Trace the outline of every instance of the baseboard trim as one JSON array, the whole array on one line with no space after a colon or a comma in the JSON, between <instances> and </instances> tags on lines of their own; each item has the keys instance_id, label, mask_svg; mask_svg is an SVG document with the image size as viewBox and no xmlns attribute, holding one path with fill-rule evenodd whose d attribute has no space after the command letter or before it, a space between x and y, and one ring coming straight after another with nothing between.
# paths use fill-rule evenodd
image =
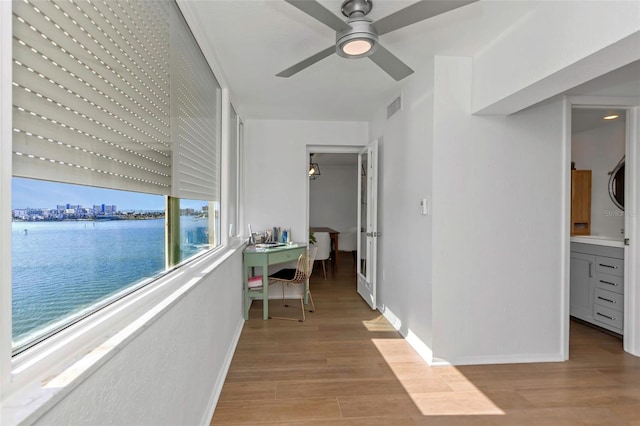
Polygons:
<instances>
[{"instance_id":1,"label":"baseboard trim","mask_svg":"<svg viewBox=\"0 0 640 426\"><path fill-rule=\"evenodd\" d=\"M377 308L389 322L409 344L428 365L433 365L433 353L430 347L424 343L425 342L409 329L404 333L401 326L403 322L387 307L381 308Z\"/></svg>"},{"instance_id":2,"label":"baseboard trim","mask_svg":"<svg viewBox=\"0 0 640 426\"><path fill-rule=\"evenodd\" d=\"M434 358L432 349L410 329L403 331L402 326L402 321L387 307L379 307L378 309L389 322L404 338L409 344L428 365L433 366L477 365L523 363L562 362L566 361L561 352L554 353L538 354L518 354L500 355L500 354L481 356L466 356L443 359L444 358Z\"/></svg>"}]
</instances>

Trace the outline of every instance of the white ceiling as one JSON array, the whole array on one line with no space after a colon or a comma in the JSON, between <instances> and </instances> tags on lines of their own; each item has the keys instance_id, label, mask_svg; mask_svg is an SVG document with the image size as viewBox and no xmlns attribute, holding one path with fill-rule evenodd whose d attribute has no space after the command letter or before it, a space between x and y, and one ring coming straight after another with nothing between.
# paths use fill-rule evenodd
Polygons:
<instances>
[{"instance_id":1,"label":"white ceiling","mask_svg":"<svg viewBox=\"0 0 640 426\"><path fill-rule=\"evenodd\" d=\"M245 119L292 119L366 121L371 119L376 110L390 102L406 79L400 82L395 81L368 59L350 60L333 55L289 78L275 77L276 73L334 44L336 35L333 30L281 0L178 0L200 43L213 53L222 69L218 70L229 87L234 104ZM523 1L483 0L381 36L380 41L385 47L416 71L429 65L435 55L451 55L472 56L496 39L505 35L525 16L535 2ZM640 62L631 65L568 91L572 95L640 96ZM415 2L415 0L373 0L373 9L368 16L375 21ZM342 19L340 11L342 0L318 0Z\"/></svg>"},{"instance_id":2,"label":"white ceiling","mask_svg":"<svg viewBox=\"0 0 640 426\"><path fill-rule=\"evenodd\" d=\"M630 64L567 91L566 94L574 96L599 96L622 97L633 97L640 98L640 60ZM572 133L578 133L594 129L603 126L614 123L616 121L605 121L602 117L611 113L616 113L620 115L619 120L624 120L624 110L612 108L574 108L572 111Z\"/></svg>"},{"instance_id":3,"label":"white ceiling","mask_svg":"<svg viewBox=\"0 0 640 426\"><path fill-rule=\"evenodd\" d=\"M178 0L181 6L200 43L205 43L210 47L221 66L223 75L241 115L246 119L299 119L365 121L370 119L377 109L391 101L403 82L396 82L368 59L350 60L333 55L289 78L275 77L275 74L335 43L335 31L281 0ZM418 70L428 65L435 55L455 55L470 56L499 36L525 14L529 6L523 1L491 1L483 0L381 36L380 41L389 50L413 69ZM368 16L374 21L412 4L416 0L373 0L373 9ZM341 0L320 0L320 3L340 17L344 18L340 12Z\"/></svg>"}]
</instances>

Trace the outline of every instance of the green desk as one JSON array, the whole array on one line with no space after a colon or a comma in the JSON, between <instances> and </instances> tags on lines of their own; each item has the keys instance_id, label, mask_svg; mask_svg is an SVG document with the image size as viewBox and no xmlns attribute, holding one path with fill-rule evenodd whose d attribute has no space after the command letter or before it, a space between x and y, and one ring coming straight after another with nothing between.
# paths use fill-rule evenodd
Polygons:
<instances>
[{"instance_id":1,"label":"green desk","mask_svg":"<svg viewBox=\"0 0 640 426\"><path fill-rule=\"evenodd\" d=\"M306 245L299 243L295 243L289 245L265 249L259 249L252 246L247 247L243 252L244 272L244 308L245 320L249 319L249 310L251 301L255 299L261 299L263 302L263 320L268 319L268 266L286 262L297 261L299 256L307 249ZM251 275L251 270L255 267L262 267L262 279L263 285L261 289L253 290L249 290L248 284L248 280Z\"/></svg>"}]
</instances>

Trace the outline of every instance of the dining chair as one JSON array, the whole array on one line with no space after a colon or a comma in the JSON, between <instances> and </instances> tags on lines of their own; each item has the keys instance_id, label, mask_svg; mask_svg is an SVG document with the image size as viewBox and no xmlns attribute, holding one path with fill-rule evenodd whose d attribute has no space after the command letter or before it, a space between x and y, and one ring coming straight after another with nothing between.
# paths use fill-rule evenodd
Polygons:
<instances>
[{"instance_id":1,"label":"dining chair","mask_svg":"<svg viewBox=\"0 0 640 426\"><path fill-rule=\"evenodd\" d=\"M312 307L308 312L315 312L315 307L309 287L307 284L312 272L315 258L318 248L316 247L311 247L300 255L295 269L291 268L282 269L273 274L269 275L269 299L278 298L280 292L282 300L299 299L302 313L302 319L285 317L268 317L270 318L297 321L302 322L306 320L304 301L304 297L308 296L310 302ZM276 289L281 286L281 291L271 291ZM290 307L287 303L283 307Z\"/></svg>"},{"instance_id":2,"label":"dining chair","mask_svg":"<svg viewBox=\"0 0 640 426\"><path fill-rule=\"evenodd\" d=\"M324 279L327 280L326 273L326 264L325 262L331 258L331 245L330 234L327 232L316 232L314 233L316 241L314 245L317 249L317 254L315 260L322 261L323 273Z\"/></svg>"},{"instance_id":3,"label":"dining chair","mask_svg":"<svg viewBox=\"0 0 640 426\"><path fill-rule=\"evenodd\" d=\"M345 231L341 231L338 237L339 247L341 251L351 252L353 257L354 269L356 269L357 238L358 234L356 226Z\"/></svg>"}]
</instances>

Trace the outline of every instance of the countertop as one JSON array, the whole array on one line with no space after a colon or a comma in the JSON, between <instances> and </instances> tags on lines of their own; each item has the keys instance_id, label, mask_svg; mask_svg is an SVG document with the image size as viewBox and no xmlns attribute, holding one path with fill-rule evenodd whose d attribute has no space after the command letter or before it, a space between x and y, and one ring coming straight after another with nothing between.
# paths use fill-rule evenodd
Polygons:
<instances>
[{"instance_id":1,"label":"countertop","mask_svg":"<svg viewBox=\"0 0 640 426\"><path fill-rule=\"evenodd\" d=\"M620 237L614 236L589 235L587 236L571 236L570 241L572 242L588 244L624 248L624 239L621 235Z\"/></svg>"}]
</instances>

